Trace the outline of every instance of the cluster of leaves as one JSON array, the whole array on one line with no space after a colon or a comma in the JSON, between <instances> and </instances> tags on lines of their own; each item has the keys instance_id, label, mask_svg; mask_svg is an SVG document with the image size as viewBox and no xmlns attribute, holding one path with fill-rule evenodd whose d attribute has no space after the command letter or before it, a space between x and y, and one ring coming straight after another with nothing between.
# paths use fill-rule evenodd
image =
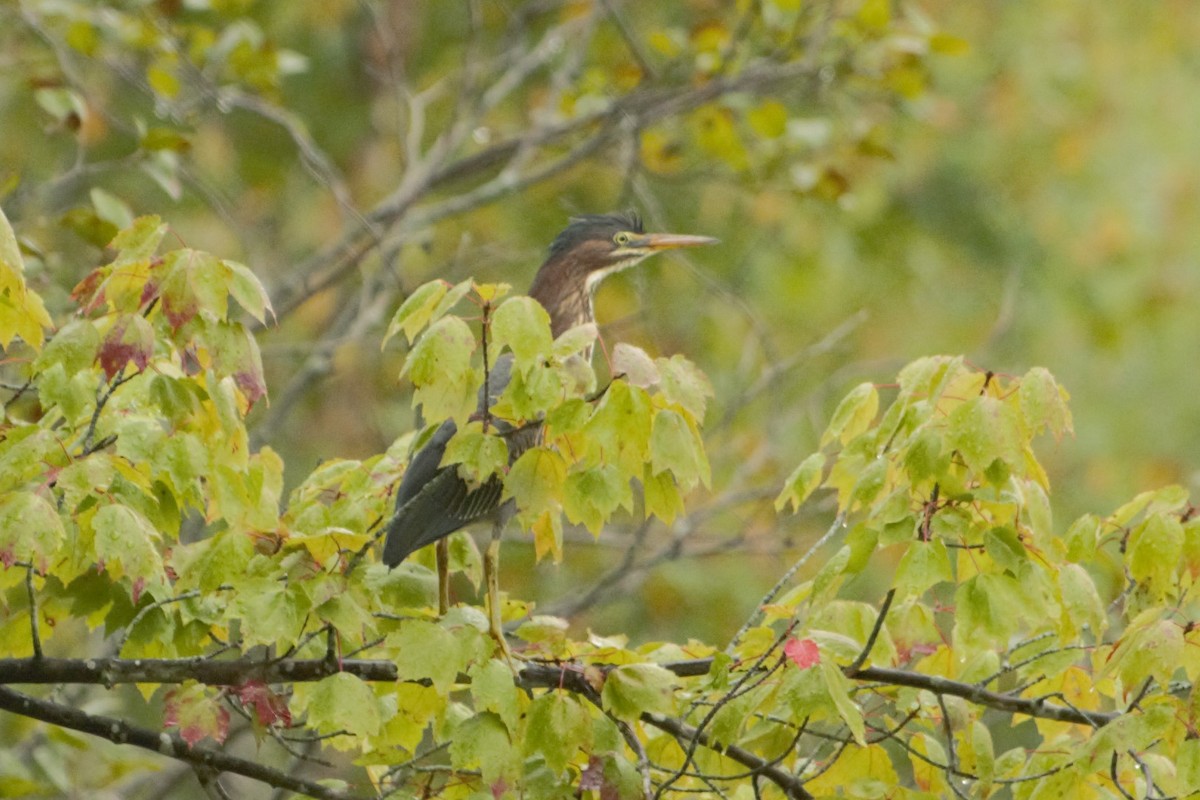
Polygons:
<instances>
[{"instance_id":1,"label":"cluster of leaves","mask_svg":"<svg viewBox=\"0 0 1200 800\"><path fill-rule=\"evenodd\" d=\"M10 294L33 327L15 325L7 336L8 352L24 382L6 407L4 426L5 462L0 559L9 565L20 561L64 587L76 580L91 581L89 614L100 620L118 604L117 620L147 593L162 600L170 593L164 554L164 536L177 537L183 518L193 510L240 525L258 523L269 529L279 489L279 461L269 450L251 455L242 418L250 406L265 394L258 348L244 325L228 317L228 297L262 321L270 309L263 289L245 266L184 248L155 256L167 228L155 217L142 217L112 240L115 259L92 272L75 289L81 314L61 328L43 349L40 324L48 323L36 294L21 286L22 259L9 223L0 215L0 238L6 242L3 268L10 277ZM17 653L32 646L27 635L15 633L10 616L2 639Z\"/></svg>"},{"instance_id":2,"label":"cluster of leaves","mask_svg":"<svg viewBox=\"0 0 1200 800\"><path fill-rule=\"evenodd\" d=\"M768 601L724 650L696 642L629 645L623 636L571 639L566 622L510 600L506 609L525 668L497 659L482 608L462 602L441 617L434 606L433 573L420 562L389 570L364 558L388 509L387 492L421 433L404 435L387 455L322 463L281 505L281 461L269 448L250 453L244 415L264 393L253 337L232 317L230 301L261 322L270 310L254 277L242 266L184 248L158 254L166 231L158 220L144 217L116 236L112 259L76 287L80 314L42 345L43 309L22 280L21 254L6 221L0 227L10 361L26 380L7 405L0 456L5 483L0 509L1 640L7 653L38 659L77 642L80 629L103 628L111 635L106 650L138 666L142 690L162 704L162 724L196 753L226 740L236 711L259 736L308 736L350 754L378 788L464 797L481 790L557 797L570 790L617 798L712 789L746 791L755 775L791 797L898 791L1039 797L1062 791L1187 794L1200 788L1194 702L1174 690L1200 671L1188 645L1191 584L1200 572L1200 524L1181 489L1143 494L1107 517L1086 516L1055 535L1046 476L1031 446L1036 436L1072 430L1065 393L1044 369L1013 379L971 369L960 358L923 358L901 371L891 404L880 414L880 389L864 383L839 405L816 453L800 464L777 501L797 506L822 487L835 492L844 541L813 575ZM683 492L709 479L698 431L709 389L703 376L682 358L655 359L631 346L614 347L611 382L599 388L587 357L596 331L583 326L553 338L544 309L498 285L426 284L401 305L389 328L412 344L404 369L427 416L459 421L446 458L471 482L501 474L542 554L560 554L562 518L598 530L642 488L642 512L669 519L681 510ZM305 663L310 677L291 683L264 683L250 651L274 647L282 677ZM477 391L499 358L512 359L510 384L480 412ZM540 442L510 463L504 429L542 428ZM471 539L460 534L457 565L477 581ZM28 766L11 765L12 778L29 790L41 785ZM241 671L212 679L205 670L231 658ZM477 309L478 329L452 310L465 299ZM881 607L860 599L891 585Z\"/></svg>"},{"instance_id":3,"label":"cluster of leaves","mask_svg":"<svg viewBox=\"0 0 1200 800\"><path fill-rule=\"evenodd\" d=\"M878 632L870 660L1040 704L1053 701L1080 713L1075 722L1041 718L1031 727L963 697L899 687L858 690L852 712L837 706L857 745L830 764L814 785L862 790L896 780L896 744L903 748L916 787L939 794L987 796L1006 786L1015 797L1077 796L1189 794L1200 789L1195 702L1175 693L1177 679L1190 686L1200 674L1200 660L1187 645L1195 605L1187 599L1200 568L1200 529L1183 489L1172 487L1140 495L1104 518L1087 514L1057 533L1052 522L1047 478L1029 444L1043 430L1059 437L1072 429L1065 391L1040 367L1011 379L967 368L961 358L923 358L902 370L894 400L880 417L878 388L863 383L842 401L823 437L823 448L796 468L776 505L798 504L820 486L836 491L839 511L849 529L844 543L813 576L769 607L767 616L793 620L798 609L809 610L797 632L820 643L822 655L852 660L877 612L840 591L858 575L871 584L891 585L895 601Z\"/></svg>"},{"instance_id":4,"label":"cluster of leaves","mask_svg":"<svg viewBox=\"0 0 1200 800\"><path fill-rule=\"evenodd\" d=\"M260 285L244 266L185 248L158 253L167 230L156 217L139 218L112 241L113 258L75 287L80 312L42 347L44 309L22 281L22 256L7 221L0 217L0 254L12 309L4 336L24 382L8 405L0 451L5 483L0 509L1 640L5 654L38 658L77 642L81 629L103 628L111 637L105 650L124 658L235 657L263 644L292 657L326 656L331 646L391 660L402 683L374 687L346 671L282 694L249 675L237 685L212 686L187 680L173 689L142 683L147 696L160 695L164 723L190 745L226 739L233 706L265 731L297 724L385 765L418 755L432 728L458 770L480 770L489 782L559 781L569 761L596 759L589 779L599 787L623 780L630 762L596 754L621 751L620 720L663 702L674 677L614 641L569 642L563 620L534 617L516 630L529 656L627 662L601 689L606 714L587 713L577 699L559 692L529 701L504 661L494 661L482 610L466 604L437 620L431 571L413 563L394 571L362 561L413 435L402 437L393 456L324 462L282 503L282 460L268 448L250 452L244 416L265 393L256 344L228 301L262 322L271 311ZM595 328L578 329L552 340L545 311L529 298L510 297L490 312L504 288L466 283L454 288L435 283L413 294L392 325L416 341L405 368L427 412L454 416L464 423L449 452L475 481L499 470L545 552L561 553L561 516L598 530L617 509L633 510L633 481L645 481L645 512L669 518L682 508L681 492L709 478L698 429L709 390L702 374L682 359L652 359L636 348L618 347L615 362L625 374L597 393L591 367L577 356L592 346ZM448 311L467 294L485 309L489 345L513 354L513 381L489 413L492 422L545 423L543 441L508 468L503 437L466 418L484 374L469 325ZM478 714L465 716L451 695L464 673L472 676Z\"/></svg>"}]
</instances>

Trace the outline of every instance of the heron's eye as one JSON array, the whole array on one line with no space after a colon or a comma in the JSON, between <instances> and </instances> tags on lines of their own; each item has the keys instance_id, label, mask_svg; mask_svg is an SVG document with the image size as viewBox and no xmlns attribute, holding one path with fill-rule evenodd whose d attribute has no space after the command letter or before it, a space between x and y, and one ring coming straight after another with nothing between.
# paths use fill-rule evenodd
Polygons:
<instances>
[{"instance_id":1,"label":"heron's eye","mask_svg":"<svg viewBox=\"0 0 1200 800\"><path fill-rule=\"evenodd\" d=\"M623 246L627 244L631 241L630 233L621 231L615 234L612 240L618 245Z\"/></svg>"}]
</instances>

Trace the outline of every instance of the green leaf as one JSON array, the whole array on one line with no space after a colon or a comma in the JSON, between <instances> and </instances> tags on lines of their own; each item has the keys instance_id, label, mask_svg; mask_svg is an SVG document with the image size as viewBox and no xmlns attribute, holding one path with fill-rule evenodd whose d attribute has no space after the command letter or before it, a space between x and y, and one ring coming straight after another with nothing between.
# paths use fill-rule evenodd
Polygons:
<instances>
[{"instance_id":1,"label":"green leaf","mask_svg":"<svg viewBox=\"0 0 1200 800\"><path fill-rule=\"evenodd\" d=\"M141 593L137 587L139 580L143 586L160 587L166 586L166 577L159 550L161 535L145 517L128 506L113 503L102 507L92 517L91 524L95 538L96 557L105 563L105 569L117 577L128 576L135 584L134 594Z\"/></svg>"},{"instance_id":2,"label":"green leaf","mask_svg":"<svg viewBox=\"0 0 1200 800\"><path fill-rule=\"evenodd\" d=\"M460 423L475 409L476 372L471 367L471 357L476 345L475 339L466 323L457 317L447 316L434 323L417 342L408 356L401 374L407 374L416 389L413 399L414 406L422 405L424 415L431 419L453 418Z\"/></svg>"},{"instance_id":3,"label":"green leaf","mask_svg":"<svg viewBox=\"0 0 1200 800\"><path fill-rule=\"evenodd\" d=\"M538 361L546 359L553 351L549 314L537 301L527 297L512 297L499 306L491 320L491 339L498 354L505 345L513 352L517 370L524 371Z\"/></svg>"},{"instance_id":4,"label":"green leaf","mask_svg":"<svg viewBox=\"0 0 1200 800\"><path fill-rule=\"evenodd\" d=\"M653 664L633 664L618 667L607 673L602 693L603 707L620 719L635 721L643 712L660 713L669 713L673 706L673 693L677 683L676 675L661 667Z\"/></svg>"},{"instance_id":5,"label":"green leaf","mask_svg":"<svg viewBox=\"0 0 1200 800\"><path fill-rule=\"evenodd\" d=\"M657 384L660 379L659 372L654 360L642 349L620 341L615 346L612 353L612 371L614 375L620 375L631 384L643 388L648 388Z\"/></svg>"},{"instance_id":6,"label":"green leaf","mask_svg":"<svg viewBox=\"0 0 1200 800\"><path fill-rule=\"evenodd\" d=\"M1182 556L1184 540L1183 528L1177 517L1163 513L1156 513L1151 515L1130 534L1126 552L1126 561L1132 578L1145 585L1156 600L1162 600L1176 588L1176 569Z\"/></svg>"},{"instance_id":7,"label":"green leaf","mask_svg":"<svg viewBox=\"0 0 1200 800\"><path fill-rule=\"evenodd\" d=\"M538 360L525 371L517 371L512 374L512 378L495 407L496 412L509 419L526 420L544 417L546 411L561 401L564 392L561 371Z\"/></svg>"},{"instance_id":8,"label":"green leaf","mask_svg":"<svg viewBox=\"0 0 1200 800\"><path fill-rule=\"evenodd\" d=\"M559 452L543 447L535 447L525 452L515 461L510 469L504 485L504 498L515 498L518 508L524 513L532 515L554 507L561 501L568 468L565 460Z\"/></svg>"},{"instance_id":9,"label":"green leaf","mask_svg":"<svg viewBox=\"0 0 1200 800\"><path fill-rule=\"evenodd\" d=\"M473 289L480 293L485 287L481 285L477 285L469 278L451 287L437 303L433 310L429 322L436 321L446 314L469 292ZM506 284L499 284L491 287L495 289L501 294L508 289Z\"/></svg>"},{"instance_id":10,"label":"green leaf","mask_svg":"<svg viewBox=\"0 0 1200 800\"><path fill-rule=\"evenodd\" d=\"M1056 439L1073 432L1072 419L1067 402L1069 397L1066 391L1059 386L1049 371L1041 367L1034 367L1021 378L1018 390L1019 405L1024 422L1031 434L1036 434L1047 428Z\"/></svg>"},{"instance_id":11,"label":"green leaf","mask_svg":"<svg viewBox=\"0 0 1200 800\"><path fill-rule=\"evenodd\" d=\"M240 575L230 577L237 583L230 609L230 616L240 619L243 644L248 647L259 645L272 645L285 648L294 643L303 630L307 616L311 610L311 603L300 587L294 584L286 584L279 580L279 576L274 574L243 580Z\"/></svg>"},{"instance_id":12,"label":"green leaf","mask_svg":"<svg viewBox=\"0 0 1200 800\"><path fill-rule=\"evenodd\" d=\"M866 746L865 727L862 712L850 697L851 683L839 667L829 659L822 659L818 666L820 674L833 705L851 732L859 747Z\"/></svg>"},{"instance_id":13,"label":"green leaf","mask_svg":"<svg viewBox=\"0 0 1200 800\"><path fill-rule=\"evenodd\" d=\"M706 413L707 401L714 394L712 386L707 376L691 362L682 356L676 355L669 358L659 358L655 360L660 376L660 390L669 402L680 406L689 412L697 423L702 422Z\"/></svg>"},{"instance_id":14,"label":"green leaf","mask_svg":"<svg viewBox=\"0 0 1200 800\"><path fill-rule=\"evenodd\" d=\"M172 554L172 565L184 587L195 587L207 594L216 591L219 586L230 583L239 576L255 552L252 538L247 534L226 529L209 538L184 547L176 547Z\"/></svg>"},{"instance_id":15,"label":"green leaf","mask_svg":"<svg viewBox=\"0 0 1200 800\"><path fill-rule=\"evenodd\" d=\"M69 322L56 332L34 363L35 372L43 372L56 364L61 364L68 374L80 372L89 368L96 359L101 342L100 334L91 320L76 319Z\"/></svg>"},{"instance_id":16,"label":"green leaf","mask_svg":"<svg viewBox=\"0 0 1200 800\"><path fill-rule=\"evenodd\" d=\"M594 535L598 535L604 524L619 506L632 511L632 491L628 481L615 465L602 465L593 468L571 473L564 484L563 508L572 523L583 523Z\"/></svg>"},{"instance_id":17,"label":"green leaf","mask_svg":"<svg viewBox=\"0 0 1200 800\"><path fill-rule=\"evenodd\" d=\"M657 475L669 469L684 489L692 489L699 481L708 486L711 475L701 440L682 415L667 409L660 409L654 417L650 442L650 458L653 470Z\"/></svg>"},{"instance_id":18,"label":"green leaf","mask_svg":"<svg viewBox=\"0 0 1200 800\"><path fill-rule=\"evenodd\" d=\"M591 406L581 398L573 397L552 408L546 416L545 425L547 429L547 439L556 436L578 432L583 429L591 414Z\"/></svg>"},{"instance_id":19,"label":"green leaf","mask_svg":"<svg viewBox=\"0 0 1200 800\"><path fill-rule=\"evenodd\" d=\"M1082 565L1069 563L1062 566L1058 575L1058 581L1062 604L1062 616L1061 621L1064 637L1077 637L1082 626L1087 625L1095 638L1099 640L1107 627L1107 617L1104 606L1091 576Z\"/></svg>"},{"instance_id":20,"label":"green leaf","mask_svg":"<svg viewBox=\"0 0 1200 800\"><path fill-rule=\"evenodd\" d=\"M642 478L644 505L644 510L647 517L655 515L665 523L669 524L686 509L675 478L670 472L665 471L654 474L651 465L646 464Z\"/></svg>"},{"instance_id":21,"label":"green leaf","mask_svg":"<svg viewBox=\"0 0 1200 800\"><path fill-rule=\"evenodd\" d=\"M556 563L561 562L562 552L562 515L556 510L548 510L542 512L529 526L529 530L533 537L535 548L535 558L539 561L547 555L551 555Z\"/></svg>"},{"instance_id":22,"label":"green leaf","mask_svg":"<svg viewBox=\"0 0 1200 800\"><path fill-rule=\"evenodd\" d=\"M955 612L954 641L965 645L984 648L1003 647L1010 637L1018 631L1027 614L1028 598L1024 588L1012 577L1008 575L985 573L972 577L958 587L955 597Z\"/></svg>"},{"instance_id":23,"label":"green leaf","mask_svg":"<svg viewBox=\"0 0 1200 800\"><path fill-rule=\"evenodd\" d=\"M990 529L984 534L984 547L989 556L1002 568L1016 573L1024 562L1028 561L1028 555L1015 530L1010 527L1004 526Z\"/></svg>"},{"instance_id":24,"label":"green leaf","mask_svg":"<svg viewBox=\"0 0 1200 800\"><path fill-rule=\"evenodd\" d=\"M473 667L471 671L471 695L477 710L495 712L510 732L516 730L520 721L522 709L522 695L514 683L512 669L499 659L490 659Z\"/></svg>"},{"instance_id":25,"label":"green leaf","mask_svg":"<svg viewBox=\"0 0 1200 800\"><path fill-rule=\"evenodd\" d=\"M478 487L495 474L501 474L508 463L508 448L505 440L501 436L483 433L481 422L472 421L465 427L459 429L447 444L440 466L458 465L458 475L472 487Z\"/></svg>"},{"instance_id":26,"label":"green leaf","mask_svg":"<svg viewBox=\"0 0 1200 800\"><path fill-rule=\"evenodd\" d=\"M446 294L451 285L439 279L422 285L409 295L393 317L384 336L381 346L385 345L393 336L403 330L410 344L416 341L418 334L433 321L434 310Z\"/></svg>"},{"instance_id":27,"label":"green leaf","mask_svg":"<svg viewBox=\"0 0 1200 800\"><path fill-rule=\"evenodd\" d=\"M307 702L308 724L320 732L326 734L341 732L356 736L371 736L378 733L381 726L381 714L378 700L370 686L360 678L348 672L340 672L322 679L312 689Z\"/></svg>"},{"instance_id":28,"label":"green leaf","mask_svg":"<svg viewBox=\"0 0 1200 800\"><path fill-rule=\"evenodd\" d=\"M519 769L519 758L512 745L508 731L499 717L491 712L482 712L468 719L455 730L449 749L451 761L455 768L462 770L479 769L485 783L491 785L503 778L515 775Z\"/></svg>"},{"instance_id":29,"label":"green leaf","mask_svg":"<svg viewBox=\"0 0 1200 800\"><path fill-rule=\"evenodd\" d=\"M944 543L939 538L931 541L914 541L906 548L897 567L894 582L899 600L922 595L930 588L938 583L954 580L950 559Z\"/></svg>"},{"instance_id":30,"label":"green leaf","mask_svg":"<svg viewBox=\"0 0 1200 800\"><path fill-rule=\"evenodd\" d=\"M593 728L591 718L586 709L569 693L562 691L551 691L537 698L529 707L524 747L525 756L531 756L540 753L544 758L548 767L556 774L560 774L580 749L587 753L591 747Z\"/></svg>"},{"instance_id":31,"label":"green leaf","mask_svg":"<svg viewBox=\"0 0 1200 800\"><path fill-rule=\"evenodd\" d=\"M862 383L850 392L836 408L829 424L821 439L822 447L835 440L844 445L865 431L877 413L879 404L878 391L872 383Z\"/></svg>"},{"instance_id":32,"label":"green leaf","mask_svg":"<svg viewBox=\"0 0 1200 800\"><path fill-rule=\"evenodd\" d=\"M848 508L869 506L878 496L885 486L888 472L888 461L885 457L879 456L868 462L860 471L855 482L848 501Z\"/></svg>"},{"instance_id":33,"label":"green leaf","mask_svg":"<svg viewBox=\"0 0 1200 800\"><path fill-rule=\"evenodd\" d=\"M598 327L593 323L587 323L570 328L564 332L553 342L553 355L560 360L564 360L592 346L598 336Z\"/></svg>"},{"instance_id":34,"label":"green leaf","mask_svg":"<svg viewBox=\"0 0 1200 800\"><path fill-rule=\"evenodd\" d=\"M775 500L775 509L778 513L790 504L793 511L797 511L804 502L820 485L824 469L825 457L823 453L817 452L807 457L787 478L783 489Z\"/></svg>"},{"instance_id":35,"label":"green leaf","mask_svg":"<svg viewBox=\"0 0 1200 800\"><path fill-rule=\"evenodd\" d=\"M462 665L461 647L452 632L435 623L424 620L410 620L401 624L399 631L388 636L387 645L396 651L394 659L401 680L430 680L441 695L447 694L457 678Z\"/></svg>"},{"instance_id":36,"label":"green leaf","mask_svg":"<svg viewBox=\"0 0 1200 800\"><path fill-rule=\"evenodd\" d=\"M628 474L636 475L642 473L644 464L648 459L649 444L654 411L648 395L641 389L618 379L612 382L585 426L584 431L592 439L590 455L597 460L612 464L618 464Z\"/></svg>"},{"instance_id":37,"label":"green leaf","mask_svg":"<svg viewBox=\"0 0 1200 800\"><path fill-rule=\"evenodd\" d=\"M268 312L273 313L268 295L264 287L255 274L245 265L229 260L223 260L219 263L226 272L228 291L242 307L260 323L264 323Z\"/></svg>"},{"instance_id":38,"label":"green leaf","mask_svg":"<svg viewBox=\"0 0 1200 800\"><path fill-rule=\"evenodd\" d=\"M954 449L958 450L969 467L978 474L983 474L994 461L999 460L1008 465L1016 465L1019 461L1022 445L1022 438L1019 432L1017 415L1011 406L993 396L976 396L961 404L950 413L947 420L949 442Z\"/></svg>"},{"instance_id":39,"label":"green leaf","mask_svg":"<svg viewBox=\"0 0 1200 800\"><path fill-rule=\"evenodd\" d=\"M11 564L13 560L32 563L39 571L45 571L45 560L57 552L65 537L65 529L57 510L42 495L27 491L20 491L0 494L0 562Z\"/></svg>"},{"instance_id":40,"label":"green leaf","mask_svg":"<svg viewBox=\"0 0 1200 800\"><path fill-rule=\"evenodd\" d=\"M267 394L260 351L256 339L241 324L222 321L205 327L203 339L208 345L216 374L220 377L230 376L250 406Z\"/></svg>"},{"instance_id":41,"label":"green leaf","mask_svg":"<svg viewBox=\"0 0 1200 800\"><path fill-rule=\"evenodd\" d=\"M147 215L136 218L133 224L119 232L110 245L118 251L118 256L113 265L125 263L140 262L150 259L157 250L167 231L167 227L157 215Z\"/></svg>"}]
</instances>

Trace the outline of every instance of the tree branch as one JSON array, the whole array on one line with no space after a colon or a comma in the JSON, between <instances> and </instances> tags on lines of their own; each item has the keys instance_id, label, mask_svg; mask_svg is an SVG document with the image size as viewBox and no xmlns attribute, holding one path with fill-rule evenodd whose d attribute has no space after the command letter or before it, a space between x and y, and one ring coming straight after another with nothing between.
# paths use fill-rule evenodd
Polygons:
<instances>
[{"instance_id":1,"label":"tree branch","mask_svg":"<svg viewBox=\"0 0 1200 800\"><path fill-rule=\"evenodd\" d=\"M367 681L394 682L400 679L394 661L370 659L343 659L339 664L326 659L279 659L271 661L249 658L218 660L199 657L180 659L116 659L16 658L0 659L0 684L44 684L76 683L112 686L125 683L179 683L190 680L210 685L238 685L250 680L277 683L318 681L342 670ZM1028 698L987 690L981 686L894 668L864 667L847 676L857 681L923 689L939 695L957 696L981 706L1036 717L1100 728L1123 716L1121 712L1090 711L1051 703L1044 697ZM521 688L554 688L563 684L564 665L529 663L521 668L516 681ZM658 665L680 677L698 677L708 673L713 659L704 658L665 663ZM602 671L615 668L600 664ZM470 678L460 676L464 683Z\"/></svg>"},{"instance_id":2,"label":"tree branch","mask_svg":"<svg viewBox=\"0 0 1200 800\"><path fill-rule=\"evenodd\" d=\"M190 745L178 734L157 731L133 725L118 718L89 714L76 709L23 694L4 686L0 686L0 709L61 727L90 734L118 744L131 745L186 762L203 771L228 772L301 793L323 800L346 800L363 796L328 787L318 782L306 780L255 762L233 756L211 746Z\"/></svg>"}]
</instances>

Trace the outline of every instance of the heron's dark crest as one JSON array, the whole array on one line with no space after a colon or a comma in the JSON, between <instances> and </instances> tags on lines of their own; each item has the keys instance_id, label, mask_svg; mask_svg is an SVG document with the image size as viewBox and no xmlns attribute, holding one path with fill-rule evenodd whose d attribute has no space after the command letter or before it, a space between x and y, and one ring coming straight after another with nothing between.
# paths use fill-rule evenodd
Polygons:
<instances>
[{"instance_id":1,"label":"heron's dark crest","mask_svg":"<svg viewBox=\"0 0 1200 800\"><path fill-rule=\"evenodd\" d=\"M568 253L582 242L591 239L609 240L619 232L644 233L643 221L637 212L631 210L621 213L582 215L571 217L568 226L554 239L549 249L549 262Z\"/></svg>"}]
</instances>

